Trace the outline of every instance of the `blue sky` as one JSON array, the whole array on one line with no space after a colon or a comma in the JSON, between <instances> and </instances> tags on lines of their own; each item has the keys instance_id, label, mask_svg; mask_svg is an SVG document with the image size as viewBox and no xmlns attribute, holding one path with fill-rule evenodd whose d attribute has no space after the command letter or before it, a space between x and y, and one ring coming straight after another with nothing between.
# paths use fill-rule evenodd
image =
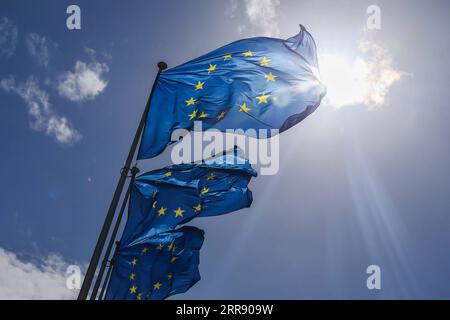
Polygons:
<instances>
[{"instance_id":1,"label":"blue sky","mask_svg":"<svg viewBox=\"0 0 450 320\"><path fill-rule=\"evenodd\" d=\"M366 59L374 73L384 69L400 77L391 83L380 76L370 83L373 90L381 90L382 101L369 104L371 96L357 97L343 106L326 100L312 116L280 136L280 172L274 176L259 176L250 184L254 197L252 208L223 216L196 220L193 224L206 230L206 240L201 252L201 281L185 294L175 297L192 299L267 298L363 298L450 298L449 277L450 176L448 82L450 70L447 59L450 43L447 32L450 26L449 3L437 0L431 4L420 1L236 1L75 1L81 8L82 30L66 29L66 9L73 1L4 1L0 5L0 151L0 192L0 266L4 274L0 281L0 297L29 297L13 279L27 268L16 261L33 263L33 298L40 298L37 288L43 287L45 296L66 298L63 265L67 263L85 264L90 257L131 141L160 60L174 66L237 39L265 35L287 38L298 32L298 24L302 23L314 35L320 54L344 57L351 62L362 53L357 46L367 39L380 53ZM372 264L380 265L382 272L382 290L370 292L366 287L366 267ZM367 6L376 2L381 8L381 30L365 31ZM140 162L141 171L158 168L170 163L169 149L157 158ZM47 269L59 275L50 288Z\"/></svg>"}]
</instances>

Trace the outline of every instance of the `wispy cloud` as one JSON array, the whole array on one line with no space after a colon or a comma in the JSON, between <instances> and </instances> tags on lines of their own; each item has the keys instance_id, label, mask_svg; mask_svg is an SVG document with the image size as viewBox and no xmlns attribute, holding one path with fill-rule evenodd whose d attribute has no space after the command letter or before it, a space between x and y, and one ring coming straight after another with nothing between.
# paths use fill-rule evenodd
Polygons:
<instances>
[{"instance_id":1,"label":"wispy cloud","mask_svg":"<svg viewBox=\"0 0 450 320\"><path fill-rule=\"evenodd\" d=\"M81 134L74 128L67 118L57 115L52 109L47 92L40 88L37 79L30 77L24 82L17 85L13 77L8 78L0 79L0 88L7 92L16 94L23 100L24 100L28 108L28 112L30 117L30 125L33 130L39 131L43 131L48 135L56 139L56 141L62 144L71 144L81 139Z\"/></svg>"},{"instance_id":2,"label":"wispy cloud","mask_svg":"<svg viewBox=\"0 0 450 320\"><path fill-rule=\"evenodd\" d=\"M27 48L29 53L38 64L42 66L48 66L49 60L49 53L50 49L56 46L56 44L45 36L41 36L35 33L29 33L25 38L25 44Z\"/></svg>"},{"instance_id":3,"label":"wispy cloud","mask_svg":"<svg viewBox=\"0 0 450 320\"><path fill-rule=\"evenodd\" d=\"M406 74L393 66L393 58L389 51L373 41L365 40L361 40L358 44L356 56L352 59L344 56L333 54L324 54L319 56L320 73L323 81L327 86L327 94L324 101L337 108L355 105L364 105L371 109L384 105L388 94L393 84L400 80Z\"/></svg>"},{"instance_id":4,"label":"wispy cloud","mask_svg":"<svg viewBox=\"0 0 450 320\"><path fill-rule=\"evenodd\" d=\"M389 51L373 42L367 41L362 41L359 46L360 49L363 56L362 58L366 63L369 70L367 74L368 89L363 102L369 106L378 106L385 103L385 98L388 93L391 86L396 82L400 80L405 73L393 67L393 59Z\"/></svg>"},{"instance_id":5,"label":"wispy cloud","mask_svg":"<svg viewBox=\"0 0 450 320\"><path fill-rule=\"evenodd\" d=\"M64 261L62 257L58 255L51 255L41 260L38 264L22 261L13 253L0 248L0 299L13 299L17 300L28 299L49 299L53 300L60 299L75 299L78 291L66 289L66 270L68 263Z\"/></svg>"},{"instance_id":6,"label":"wispy cloud","mask_svg":"<svg viewBox=\"0 0 450 320\"><path fill-rule=\"evenodd\" d=\"M248 29L254 29L255 32L262 32L266 36L279 36L279 27L277 21L277 8L280 3L280 0L244 0L242 4L244 6L243 10L248 18L249 24L238 24L238 31L242 32ZM237 0L230 0L230 16L233 18L235 14L240 8Z\"/></svg>"},{"instance_id":7,"label":"wispy cloud","mask_svg":"<svg viewBox=\"0 0 450 320\"><path fill-rule=\"evenodd\" d=\"M2 17L0 20L0 56L11 57L14 53L16 48L16 44L18 35L18 29L12 21L6 17Z\"/></svg>"},{"instance_id":8,"label":"wispy cloud","mask_svg":"<svg viewBox=\"0 0 450 320\"><path fill-rule=\"evenodd\" d=\"M58 87L58 91L60 95L72 101L79 102L92 99L104 91L108 83L104 78L104 74L108 72L109 68L106 63L97 61L96 56L96 52L92 49L87 48L85 51L91 58L92 62L88 63L80 61L76 61L73 71L68 71L62 74L59 78Z\"/></svg>"}]
</instances>

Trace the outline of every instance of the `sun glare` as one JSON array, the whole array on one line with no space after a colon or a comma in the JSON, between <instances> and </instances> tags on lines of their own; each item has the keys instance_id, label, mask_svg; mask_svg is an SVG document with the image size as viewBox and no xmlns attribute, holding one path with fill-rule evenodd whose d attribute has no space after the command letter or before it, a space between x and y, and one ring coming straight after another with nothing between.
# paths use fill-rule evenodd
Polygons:
<instances>
[{"instance_id":1,"label":"sun glare","mask_svg":"<svg viewBox=\"0 0 450 320\"><path fill-rule=\"evenodd\" d=\"M348 60L342 56L329 54L320 57L320 68L321 80L327 87L326 101L333 106L337 108L347 105L351 105L360 102L364 101L366 95L369 88L368 78L369 74L369 68L366 62L360 58L353 61Z\"/></svg>"}]
</instances>

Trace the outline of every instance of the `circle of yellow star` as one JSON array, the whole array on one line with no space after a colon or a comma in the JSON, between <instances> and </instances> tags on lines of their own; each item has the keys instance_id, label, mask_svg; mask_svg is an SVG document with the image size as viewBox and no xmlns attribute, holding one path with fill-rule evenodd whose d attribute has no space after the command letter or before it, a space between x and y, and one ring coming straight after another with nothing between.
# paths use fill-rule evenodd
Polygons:
<instances>
[{"instance_id":1,"label":"circle of yellow star","mask_svg":"<svg viewBox=\"0 0 450 320\"><path fill-rule=\"evenodd\" d=\"M271 73L273 72L269 72L267 75L266 73L264 77L267 79L267 82L271 81L275 81L276 76Z\"/></svg>"},{"instance_id":2,"label":"circle of yellow star","mask_svg":"<svg viewBox=\"0 0 450 320\"><path fill-rule=\"evenodd\" d=\"M218 65L214 65L210 64L208 70L207 68L208 74L209 74L214 71L216 70L216 66Z\"/></svg>"},{"instance_id":3,"label":"circle of yellow star","mask_svg":"<svg viewBox=\"0 0 450 320\"><path fill-rule=\"evenodd\" d=\"M203 89L203 86L205 82L202 82L198 81L198 82L195 86L195 91Z\"/></svg>"},{"instance_id":4,"label":"circle of yellow star","mask_svg":"<svg viewBox=\"0 0 450 320\"><path fill-rule=\"evenodd\" d=\"M256 97L259 101L258 100L258 104L265 103L267 104L268 103L267 99L269 98L269 95L266 95L264 92L263 94L257 97Z\"/></svg>"},{"instance_id":5,"label":"circle of yellow star","mask_svg":"<svg viewBox=\"0 0 450 320\"><path fill-rule=\"evenodd\" d=\"M153 286L153 289L156 290L161 288L162 284L160 282L156 282Z\"/></svg>"},{"instance_id":6,"label":"circle of yellow star","mask_svg":"<svg viewBox=\"0 0 450 320\"><path fill-rule=\"evenodd\" d=\"M209 190L209 188L203 187L203 190L202 188L201 193L202 195L207 193Z\"/></svg>"},{"instance_id":7,"label":"circle of yellow star","mask_svg":"<svg viewBox=\"0 0 450 320\"><path fill-rule=\"evenodd\" d=\"M176 247L173 243L169 244L168 247L169 251L175 251Z\"/></svg>"},{"instance_id":8,"label":"circle of yellow star","mask_svg":"<svg viewBox=\"0 0 450 320\"><path fill-rule=\"evenodd\" d=\"M165 215L167 208L161 207L158 211L158 216Z\"/></svg>"},{"instance_id":9,"label":"circle of yellow star","mask_svg":"<svg viewBox=\"0 0 450 320\"><path fill-rule=\"evenodd\" d=\"M187 115L189 116L189 120L190 120L194 119L197 115L198 111L198 109L194 110L191 114Z\"/></svg>"},{"instance_id":10,"label":"circle of yellow star","mask_svg":"<svg viewBox=\"0 0 450 320\"><path fill-rule=\"evenodd\" d=\"M270 59L269 59L265 57L263 57L260 61L260 66L268 67L269 65Z\"/></svg>"},{"instance_id":11,"label":"circle of yellow star","mask_svg":"<svg viewBox=\"0 0 450 320\"><path fill-rule=\"evenodd\" d=\"M196 103L196 99L195 99L191 97L190 99L185 101L187 105L187 106L194 105Z\"/></svg>"},{"instance_id":12,"label":"circle of yellow star","mask_svg":"<svg viewBox=\"0 0 450 320\"><path fill-rule=\"evenodd\" d=\"M220 120L224 117L225 113L223 110L217 117L217 120Z\"/></svg>"},{"instance_id":13,"label":"circle of yellow star","mask_svg":"<svg viewBox=\"0 0 450 320\"><path fill-rule=\"evenodd\" d=\"M239 110L240 112L244 112L247 113L247 112L251 110L249 109L251 108L247 107L246 103L244 103L238 107L240 108Z\"/></svg>"},{"instance_id":14,"label":"circle of yellow star","mask_svg":"<svg viewBox=\"0 0 450 320\"><path fill-rule=\"evenodd\" d=\"M180 207L176 210L174 210L175 216L176 217L183 217L183 212L184 214L185 210L182 210Z\"/></svg>"}]
</instances>

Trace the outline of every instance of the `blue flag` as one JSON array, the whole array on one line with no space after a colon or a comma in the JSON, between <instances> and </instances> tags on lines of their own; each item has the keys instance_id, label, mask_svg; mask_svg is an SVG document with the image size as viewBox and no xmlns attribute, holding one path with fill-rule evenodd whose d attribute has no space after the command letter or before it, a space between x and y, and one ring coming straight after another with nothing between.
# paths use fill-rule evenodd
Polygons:
<instances>
[{"instance_id":1,"label":"blue flag","mask_svg":"<svg viewBox=\"0 0 450 320\"><path fill-rule=\"evenodd\" d=\"M121 246L133 245L145 239L165 231L172 230L196 217L215 216L238 210L250 206L252 202L252 194L248 187L251 177L256 176L256 172L251 166L248 161L236 155L227 154L223 156L213 158L202 162L169 166L165 168L149 172L139 176L132 185L128 219L122 235Z\"/></svg>"},{"instance_id":2,"label":"blue flag","mask_svg":"<svg viewBox=\"0 0 450 320\"><path fill-rule=\"evenodd\" d=\"M114 267L108 287L105 299L110 300L161 300L175 294L182 293L186 291L201 279L198 268L199 262L199 251L203 243L204 237L203 231L194 227L185 226L177 230L163 233L144 239L132 246L121 247L115 257Z\"/></svg>"},{"instance_id":3,"label":"blue flag","mask_svg":"<svg viewBox=\"0 0 450 320\"><path fill-rule=\"evenodd\" d=\"M318 76L318 66L315 41L302 25L299 34L286 40L263 37L240 40L224 46L189 62L162 72L156 86L138 154L138 159L151 158L161 153L171 141L171 133L177 129L192 129L195 121L202 121L202 129L215 128L221 131L228 129L255 129L257 132L246 132L247 135L259 137L259 129L277 129L281 132L300 122L318 107L326 91ZM263 137L270 137L273 133L269 131Z\"/></svg>"}]
</instances>

